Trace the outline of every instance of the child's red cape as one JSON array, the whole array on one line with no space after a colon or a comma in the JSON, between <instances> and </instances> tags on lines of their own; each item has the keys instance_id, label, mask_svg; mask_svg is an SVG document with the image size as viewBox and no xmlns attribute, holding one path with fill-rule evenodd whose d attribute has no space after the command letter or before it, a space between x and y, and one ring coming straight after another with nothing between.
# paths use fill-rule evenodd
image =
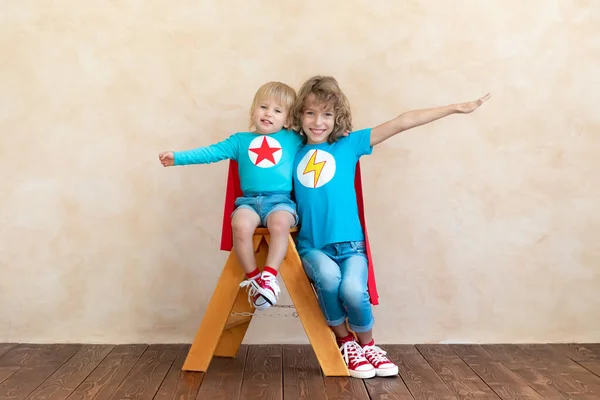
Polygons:
<instances>
[{"instance_id":1,"label":"child's red cape","mask_svg":"<svg viewBox=\"0 0 600 400\"><path fill-rule=\"evenodd\" d=\"M222 228L221 250L231 251L233 246L233 242L231 222L231 215L235 208L234 201L242 195L238 171L238 165L236 161L230 160L229 167ZM363 227L368 263L368 289L371 304L375 305L379 304L374 271L372 257L367 231L364 213L364 206L361 177L360 162L356 164L355 181L355 188L360 221Z\"/></svg>"}]
</instances>

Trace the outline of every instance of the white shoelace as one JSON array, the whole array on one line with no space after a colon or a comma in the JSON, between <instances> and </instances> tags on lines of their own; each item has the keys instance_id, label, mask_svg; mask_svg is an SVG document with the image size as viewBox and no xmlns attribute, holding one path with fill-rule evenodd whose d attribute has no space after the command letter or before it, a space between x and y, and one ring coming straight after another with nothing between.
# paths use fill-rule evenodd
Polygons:
<instances>
[{"instance_id":1,"label":"white shoelace","mask_svg":"<svg viewBox=\"0 0 600 400\"><path fill-rule=\"evenodd\" d=\"M340 348L342 352L343 358L348 366L352 360L352 362L360 363L364 361L368 361L364 355L363 350L360 346L356 341L348 341L343 344Z\"/></svg>"},{"instance_id":2,"label":"white shoelace","mask_svg":"<svg viewBox=\"0 0 600 400\"><path fill-rule=\"evenodd\" d=\"M264 273L261 278L266 283L272 288L274 292L276 297L278 297L281 291L281 290L278 284L277 279L275 276L269 273Z\"/></svg>"},{"instance_id":3,"label":"white shoelace","mask_svg":"<svg viewBox=\"0 0 600 400\"><path fill-rule=\"evenodd\" d=\"M363 351L371 357L373 358L373 363L385 363L389 362L389 361L386 356L387 352L383 350L377 346L373 345L374 346L364 346Z\"/></svg>"},{"instance_id":4,"label":"white shoelace","mask_svg":"<svg viewBox=\"0 0 600 400\"><path fill-rule=\"evenodd\" d=\"M240 287L245 288L243 287L251 286L248 290L248 301L252 306L253 304L253 297L258 294L258 289L257 291L256 285L257 285L254 279L247 279L240 283Z\"/></svg>"}]
</instances>

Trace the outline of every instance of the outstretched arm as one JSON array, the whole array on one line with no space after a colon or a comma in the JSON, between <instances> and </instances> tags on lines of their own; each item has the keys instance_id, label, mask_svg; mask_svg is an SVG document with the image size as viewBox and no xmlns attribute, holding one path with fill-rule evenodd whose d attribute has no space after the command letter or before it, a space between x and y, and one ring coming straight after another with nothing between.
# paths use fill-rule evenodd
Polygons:
<instances>
[{"instance_id":1,"label":"outstretched arm","mask_svg":"<svg viewBox=\"0 0 600 400\"><path fill-rule=\"evenodd\" d=\"M237 149L238 143L234 135L225 140L211 145L194 149L174 152L172 151L167 151L159 153L159 159L163 166L202 164L214 163L226 159L237 159Z\"/></svg>"},{"instance_id":2,"label":"outstretched arm","mask_svg":"<svg viewBox=\"0 0 600 400\"><path fill-rule=\"evenodd\" d=\"M370 145L374 146L403 131L426 124L445 117L449 115L457 113L464 114L473 112L492 96L489 93L484 96L474 101L434 108L415 110L409 111L401 114L397 117L372 129L371 136Z\"/></svg>"}]
</instances>

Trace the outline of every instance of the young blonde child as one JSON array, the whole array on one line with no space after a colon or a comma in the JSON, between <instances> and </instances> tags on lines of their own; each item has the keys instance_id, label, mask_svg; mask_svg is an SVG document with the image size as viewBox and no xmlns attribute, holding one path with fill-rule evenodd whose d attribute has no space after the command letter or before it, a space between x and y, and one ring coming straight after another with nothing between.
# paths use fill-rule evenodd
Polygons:
<instances>
[{"instance_id":1,"label":"young blonde child","mask_svg":"<svg viewBox=\"0 0 600 400\"><path fill-rule=\"evenodd\" d=\"M453 114L465 114L473 111L490 98L489 94L475 101L435 108L404 112L397 117L376 127L355 131L346 136L342 133L353 128L349 102L333 77L315 76L306 81L301 88L292 111L293 125L306 140L306 145L297 153L294 165L294 188L300 222L297 247L307 274L314 284L320 305L328 324L334 332L351 376L362 378L397 375L398 367L386 357L386 352L374 344L372 333L374 319L367 289L368 272L364 232L360 222L354 183L356 164L361 156L371 154L373 147L399 133ZM356 333L358 341L347 327Z\"/></svg>"},{"instance_id":2,"label":"young blonde child","mask_svg":"<svg viewBox=\"0 0 600 400\"><path fill-rule=\"evenodd\" d=\"M263 310L275 304L279 296L280 290L277 280L277 274L287 250L289 229L298 223L296 205L291 197L293 160L297 152L302 145L302 138L295 132L290 129L291 116L290 111L296 97L294 89L280 82L270 82L261 86L255 94L250 111L250 131L234 133L223 141L207 146L185 151L166 151L158 154L163 167L212 163L227 159L237 161L241 188L243 195L235 200L235 209L232 216L233 248L246 274L246 280L239 285L248 288L249 299L257 310ZM267 226L271 239L266 264L261 275L256 263L252 239L255 229L259 226Z\"/></svg>"}]
</instances>

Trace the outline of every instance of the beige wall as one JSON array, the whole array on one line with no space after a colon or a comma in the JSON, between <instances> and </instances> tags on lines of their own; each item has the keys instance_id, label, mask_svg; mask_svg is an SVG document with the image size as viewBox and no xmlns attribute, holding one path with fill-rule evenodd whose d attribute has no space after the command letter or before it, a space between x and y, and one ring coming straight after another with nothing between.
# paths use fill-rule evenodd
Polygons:
<instances>
[{"instance_id":1,"label":"beige wall","mask_svg":"<svg viewBox=\"0 0 600 400\"><path fill-rule=\"evenodd\" d=\"M456 116L406 133L379 146L372 156L363 159L367 212L382 303L376 309L376 339L383 343L446 342L600 341L600 227L599 50L600 3L588 1L344 1L133 1L24 0L5 4L1 13L0 114L0 341L79 342L191 342L227 254L218 250L227 163L163 170L155 156L160 150L206 145L246 127L247 110L255 90L266 80L282 80L298 88L303 80L316 73L337 76L352 104L357 128L372 126L408 109L468 100L492 91L494 97L474 115ZM246 342L307 342L298 319L260 318L252 324Z\"/></svg>"}]
</instances>

